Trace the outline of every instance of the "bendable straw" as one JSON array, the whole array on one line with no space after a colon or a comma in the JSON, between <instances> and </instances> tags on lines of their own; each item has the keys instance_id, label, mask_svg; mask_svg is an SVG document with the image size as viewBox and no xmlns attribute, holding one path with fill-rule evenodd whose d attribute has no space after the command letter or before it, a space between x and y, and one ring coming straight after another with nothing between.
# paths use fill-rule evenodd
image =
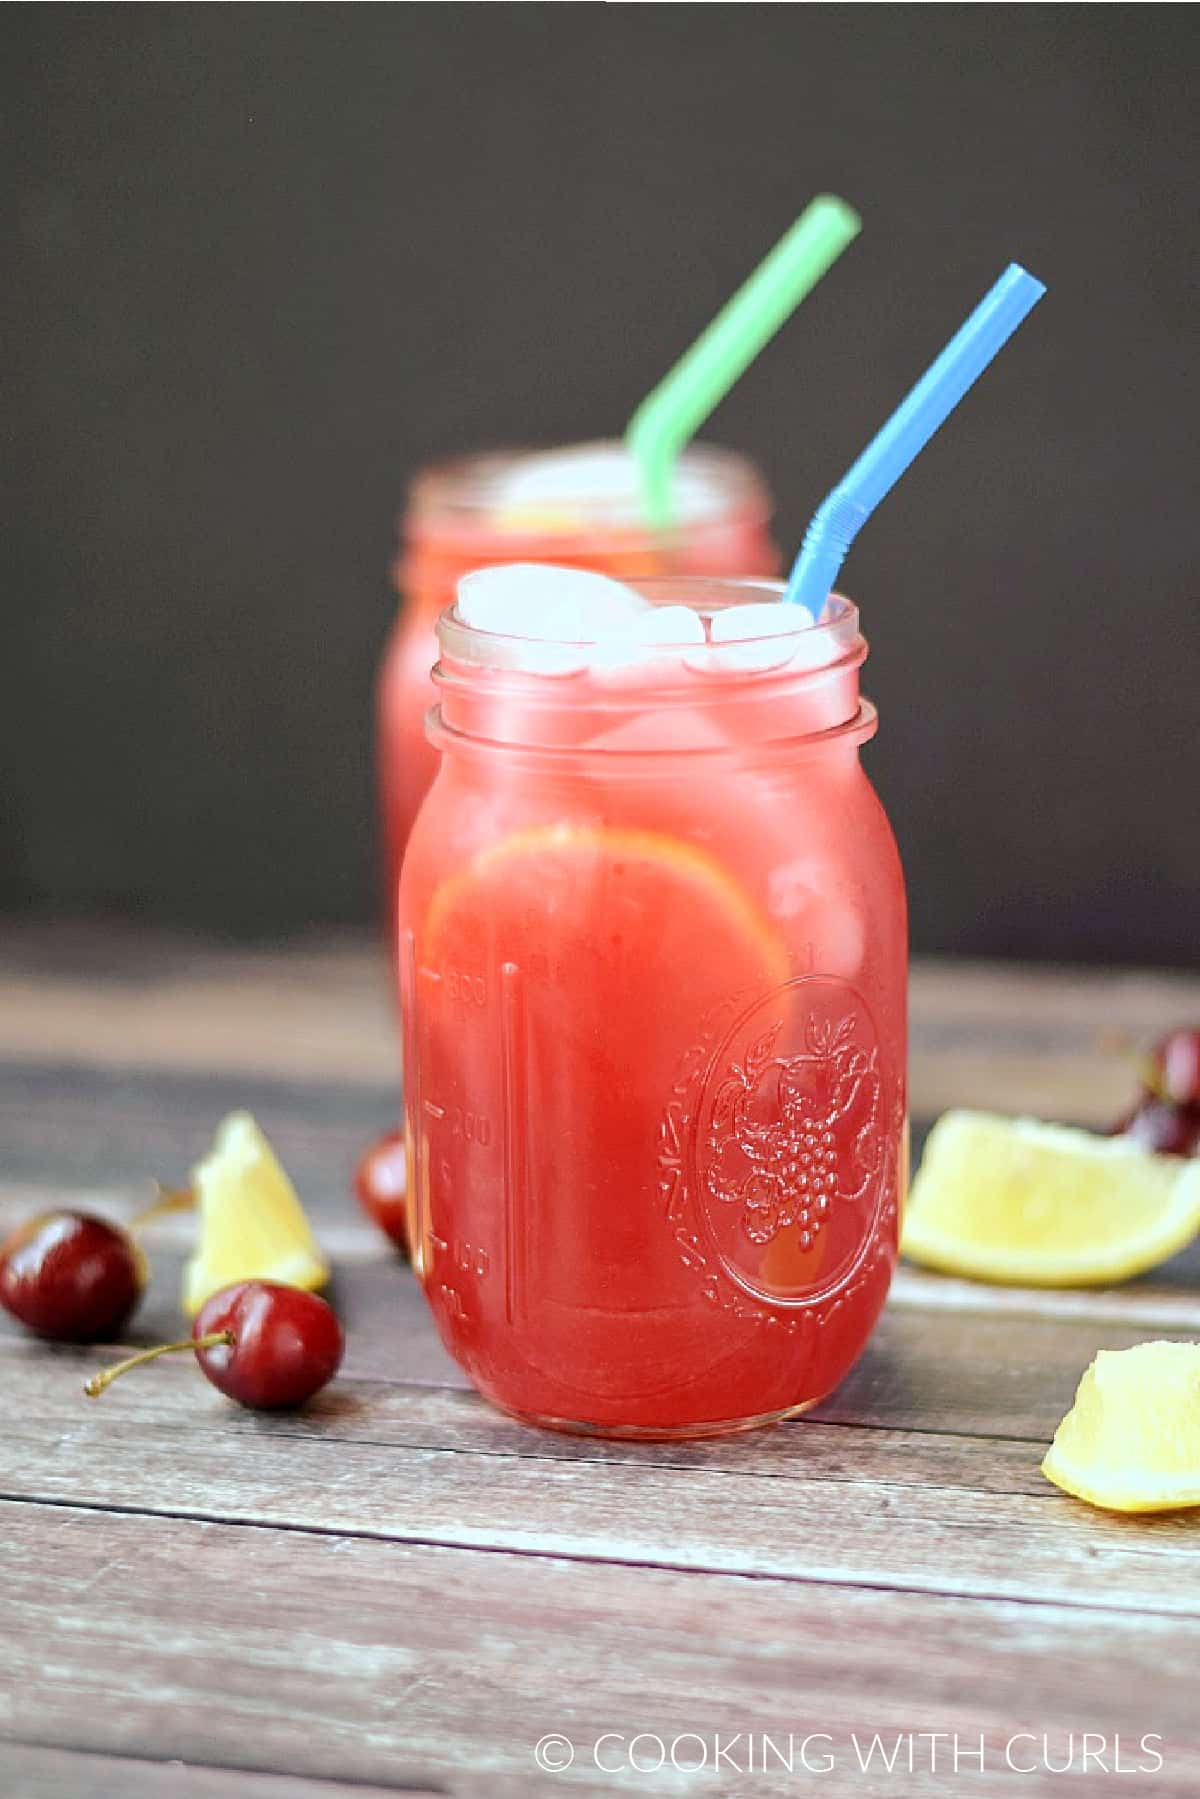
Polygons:
<instances>
[{"instance_id":1,"label":"bendable straw","mask_svg":"<svg viewBox=\"0 0 1200 1799\"><path fill-rule=\"evenodd\" d=\"M845 202L831 195L816 197L706 329L635 411L626 429L625 441L639 468L644 515L651 528L662 529L671 524L673 473L680 452L751 362L862 228L860 218Z\"/></svg>"},{"instance_id":2,"label":"bendable straw","mask_svg":"<svg viewBox=\"0 0 1200 1799\"><path fill-rule=\"evenodd\" d=\"M1013 262L1004 273L837 486L825 497L810 523L789 580L785 599L805 606L819 619L844 559L858 531L1045 292L1045 285Z\"/></svg>"}]
</instances>

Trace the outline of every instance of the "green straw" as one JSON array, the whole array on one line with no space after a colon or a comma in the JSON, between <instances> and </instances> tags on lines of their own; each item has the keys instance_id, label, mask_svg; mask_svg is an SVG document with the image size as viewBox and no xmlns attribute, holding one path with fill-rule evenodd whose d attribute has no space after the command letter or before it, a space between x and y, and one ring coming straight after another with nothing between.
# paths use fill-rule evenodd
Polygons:
<instances>
[{"instance_id":1,"label":"green straw","mask_svg":"<svg viewBox=\"0 0 1200 1799\"><path fill-rule=\"evenodd\" d=\"M661 530L671 523L674 466L679 454L741 374L859 232L862 220L847 204L833 195L815 198L694 343L634 412L624 438L639 468L644 512L648 525Z\"/></svg>"}]
</instances>

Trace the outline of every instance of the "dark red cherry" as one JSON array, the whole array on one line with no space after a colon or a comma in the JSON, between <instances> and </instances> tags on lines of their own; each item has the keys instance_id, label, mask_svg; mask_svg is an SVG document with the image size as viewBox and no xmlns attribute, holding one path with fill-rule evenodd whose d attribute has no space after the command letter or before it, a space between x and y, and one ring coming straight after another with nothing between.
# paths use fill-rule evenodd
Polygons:
<instances>
[{"instance_id":1,"label":"dark red cherry","mask_svg":"<svg viewBox=\"0 0 1200 1799\"><path fill-rule=\"evenodd\" d=\"M60 1341L81 1342L113 1339L132 1311L144 1288L147 1270L143 1255L125 1231L94 1215L64 1210L41 1214L18 1228L0 1247L0 1304L35 1333Z\"/></svg>"},{"instance_id":2,"label":"dark red cherry","mask_svg":"<svg viewBox=\"0 0 1200 1799\"><path fill-rule=\"evenodd\" d=\"M209 1382L247 1408L286 1409L301 1405L329 1382L340 1366L344 1350L344 1334L335 1312L320 1296L280 1283L253 1279L227 1287L211 1297L197 1315L190 1338L139 1353L96 1376L86 1384L85 1392L96 1398L120 1375L161 1355L191 1349Z\"/></svg>"},{"instance_id":3,"label":"dark red cherry","mask_svg":"<svg viewBox=\"0 0 1200 1799\"><path fill-rule=\"evenodd\" d=\"M1159 1041L1151 1052L1146 1085L1155 1096L1181 1107L1200 1107L1200 1029L1180 1028L1169 1033Z\"/></svg>"},{"instance_id":4,"label":"dark red cherry","mask_svg":"<svg viewBox=\"0 0 1200 1799\"><path fill-rule=\"evenodd\" d=\"M289 1408L302 1404L328 1383L340 1365L344 1351L344 1334L336 1314L323 1298L301 1289L270 1281L247 1281L222 1290L205 1303L192 1326L198 1361L209 1380L223 1392L243 1405L261 1409ZM218 1341L201 1348L202 1341L216 1337Z\"/></svg>"},{"instance_id":5,"label":"dark red cherry","mask_svg":"<svg viewBox=\"0 0 1200 1799\"><path fill-rule=\"evenodd\" d=\"M1126 1135L1152 1153L1192 1156L1200 1150L1200 1108L1180 1106L1148 1095L1114 1128L1113 1135Z\"/></svg>"},{"instance_id":6,"label":"dark red cherry","mask_svg":"<svg viewBox=\"0 0 1200 1799\"><path fill-rule=\"evenodd\" d=\"M355 1170L354 1185L360 1203L367 1214L406 1256L409 1252L405 1203L406 1179L405 1134L399 1130L384 1135L364 1153Z\"/></svg>"}]
</instances>

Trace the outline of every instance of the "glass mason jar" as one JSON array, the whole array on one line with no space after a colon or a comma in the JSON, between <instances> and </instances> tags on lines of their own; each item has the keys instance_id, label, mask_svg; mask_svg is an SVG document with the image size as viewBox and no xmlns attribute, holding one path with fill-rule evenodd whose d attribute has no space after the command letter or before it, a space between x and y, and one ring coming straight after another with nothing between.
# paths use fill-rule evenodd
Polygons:
<instances>
[{"instance_id":1,"label":"glass mason jar","mask_svg":"<svg viewBox=\"0 0 1200 1799\"><path fill-rule=\"evenodd\" d=\"M819 625L794 630L780 607L781 635L683 646L655 646L624 662L585 647L533 645L469 628L450 609L440 621L439 704L429 723L442 765L411 836L400 885L399 930L411 1240L415 1267L447 1348L489 1400L529 1422L587 1433L668 1438L734 1431L806 1410L834 1388L866 1344L892 1277L905 1172L906 918L903 879L892 832L857 754L877 722L857 683L866 648L852 603L832 596ZM778 583L663 580L633 582L654 605L691 605L702 617L780 596Z\"/></svg>"},{"instance_id":2,"label":"glass mason jar","mask_svg":"<svg viewBox=\"0 0 1200 1799\"><path fill-rule=\"evenodd\" d=\"M640 518L636 472L622 443L569 446L556 451L513 451L476 456L432 468L416 479L402 523L403 543L393 566L393 581L403 604L385 649L377 686L376 742L388 912L393 908L400 863L414 817L436 771L437 756L424 731L424 715L435 699L430 674L437 655L436 620L454 600L457 580L470 569L496 562L544 562L599 569L619 577L659 574L775 575L780 561L769 534L770 498L754 467L736 453L695 445L682 454L677 469L677 520L671 531L650 532Z\"/></svg>"}]
</instances>

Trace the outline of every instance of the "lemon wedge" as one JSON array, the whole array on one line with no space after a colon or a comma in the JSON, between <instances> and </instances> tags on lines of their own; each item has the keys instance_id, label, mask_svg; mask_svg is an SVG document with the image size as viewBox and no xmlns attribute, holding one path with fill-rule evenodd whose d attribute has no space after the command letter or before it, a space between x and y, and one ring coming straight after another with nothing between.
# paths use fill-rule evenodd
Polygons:
<instances>
[{"instance_id":1,"label":"lemon wedge","mask_svg":"<svg viewBox=\"0 0 1200 1799\"><path fill-rule=\"evenodd\" d=\"M1126 1350L1100 1352L1082 1376L1072 1407L1060 1424L1042 1465L1043 1474L1064 1491L1093 1505L1122 1512L1148 1512L1200 1505L1200 1342L1149 1341Z\"/></svg>"},{"instance_id":2,"label":"lemon wedge","mask_svg":"<svg viewBox=\"0 0 1200 1799\"><path fill-rule=\"evenodd\" d=\"M254 1118L246 1111L229 1114L218 1128L211 1151L193 1170L192 1183L200 1218L200 1235L197 1251L184 1267L182 1301L185 1312L193 1317L212 1294L233 1283L250 1279L268 1279L311 1290L324 1286L331 1272L319 1249L294 1188Z\"/></svg>"},{"instance_id":3,"label":"lemon wedge","mask_svg":"<svg viewBox=\"0 0 1200 1799\"><path fill-rule=\"evenodd\" d=\"M992 1282L1050 1286L1101 1285L1135 1276L1171 1256L1200 1233L1200 1161L1150 1154L1123 1137L1099 1137L1069 1127L966 1111L950 1111L934 1125L911 1190L903 1226L902 1251L914 1261L953 1274Z\"/></svg>"}]
</instances>

